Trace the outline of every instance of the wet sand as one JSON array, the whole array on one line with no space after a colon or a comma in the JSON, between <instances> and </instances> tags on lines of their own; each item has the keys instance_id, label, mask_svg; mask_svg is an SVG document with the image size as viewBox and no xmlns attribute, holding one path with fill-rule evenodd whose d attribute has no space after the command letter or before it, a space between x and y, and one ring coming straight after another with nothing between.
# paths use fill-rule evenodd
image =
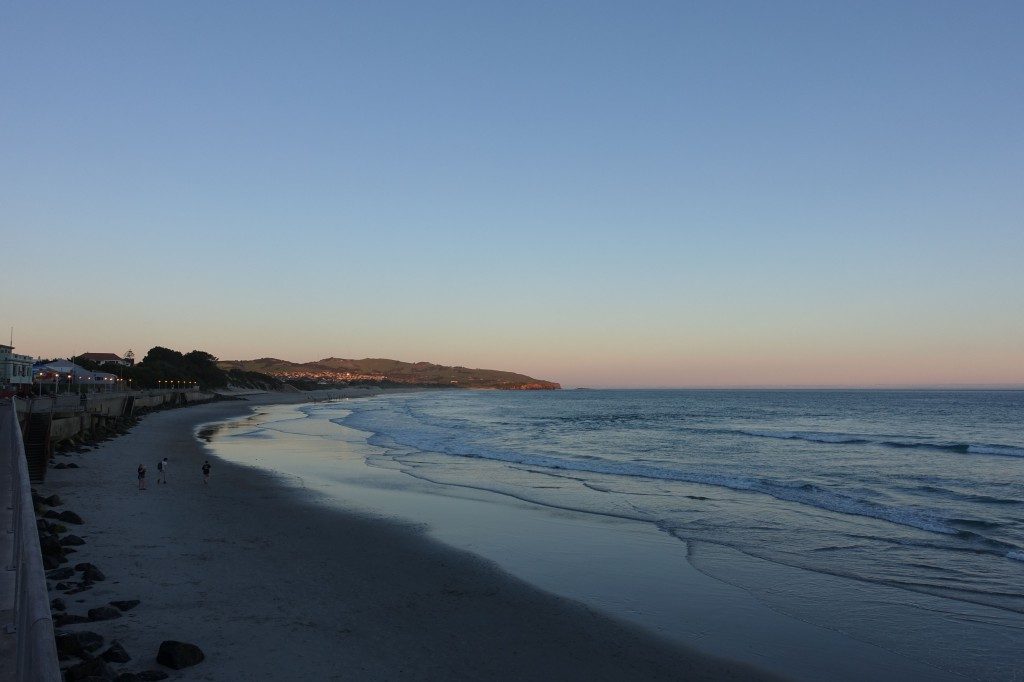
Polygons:
<instances>
[{"instance_id":1,"label":"wet sand","mask_svg":"<svg viewBox=\"0 0 1024 682\"><path fill-rule=\"evenodd\" d=\"M160 669L154 658L161 641L170 639L196 643L207 659L194 668L169 672L172 679L223 680L254 679L452 679L615 680L638 679L749 680L768 678L749 667L694 652L517 580L482 559L431 540L419 527L331 508L318 502L318 493L285 483L273 474L212 458L193 435L196 424L245 414L258 403L309 401L306 395L270 394L149 415L129 434L69 460L81 464L79 469L51 470L41 493L57 492L86 522L74 530L86 539L73 561L95 563L108 577L88 591L65 598L72 614L118 599L140 599L142 604L115 620L69 626L65 629L88 629L120 642L134 659L120 670ZM134 472L141 461L150 468L148 491L138 491ZM167 485L157 485L156 461L165 456L170 460ZM210 486L203 485L200 467L208 457L213 467Z\"/></svg>"}]
</instances>

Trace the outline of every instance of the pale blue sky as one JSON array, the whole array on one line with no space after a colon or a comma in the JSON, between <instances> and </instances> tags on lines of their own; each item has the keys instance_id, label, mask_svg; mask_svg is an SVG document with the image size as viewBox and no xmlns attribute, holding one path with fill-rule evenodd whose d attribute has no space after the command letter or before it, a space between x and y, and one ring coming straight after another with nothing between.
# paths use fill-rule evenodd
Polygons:
<instances>
[{"instance_id":1,"label":"pale blue sky","mask_svg":"<svg viewBox=\"0 0 1024 682\"><path fill-rule=\"evenodd\" d=\"M28 255L5 257L9 283L0 300L20 352L48 355L166 345L232 359L271 356L303 361L329 356L381 356L518 370L575 385L679 385L1024 383L1024 3L779 3L315 3L5 3L0 6L0 223L6 254L16 244Z\"/></svg>"}]
</instances>

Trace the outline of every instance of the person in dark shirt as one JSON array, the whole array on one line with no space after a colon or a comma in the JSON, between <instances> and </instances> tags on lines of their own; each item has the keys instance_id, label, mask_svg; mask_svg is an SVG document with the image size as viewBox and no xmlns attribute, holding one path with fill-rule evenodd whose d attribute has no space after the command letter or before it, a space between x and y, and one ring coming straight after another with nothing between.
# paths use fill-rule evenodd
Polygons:
<instances>
[{"instance_id":1,"label":"person in dark shirt","mask_svg":"<svg viewBox=\"0 0 1024 682\"><path fill-rule=\"evenodd\" d=\"M209 462L206 460L202 466L204 484L208 484L210 474L211 466Z\"/></svg>"},{"instance_id":2,"label":"person in dark shirt","mask_svg":"<svg viewBox=\"0 0 1024 682\"><path fill-rule=\"evenodd\" d=\"M138 478L138 485L140 490L146 490L146 467L140 463L137 470Z\"/></svg>"}]
</instances>

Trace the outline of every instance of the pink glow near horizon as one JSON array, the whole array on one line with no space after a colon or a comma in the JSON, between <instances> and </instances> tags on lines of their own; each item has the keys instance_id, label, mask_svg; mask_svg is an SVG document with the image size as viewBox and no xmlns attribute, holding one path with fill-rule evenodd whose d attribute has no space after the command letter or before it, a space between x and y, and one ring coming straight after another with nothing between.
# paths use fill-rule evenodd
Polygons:
<instances>
[{"instance_id":1,"label":"pink glow near horizon","mask_svg":"<svg viewBox=\"0 0 1024 682\"><path fill-rule=\"evenodd\" d=\"M285 339L281 330L265 329L263 334L242 334L243 342L224 330L214 334L202 329L168 329L147 336L78 327L74 335L55 325L44 334L15 332L17 351L41 357L62 357L81 352L123 352L131 347L140 360L151 345L162 345L184 351L200 348L226 360L272 357L304 363L328 357L384 357L411 362L422 361L513 371L571 386L612 387L874 386L985 385L1024 386L1024 365L1020 349L1009 343L979 347L936 345L930 348L906 347L884 348L879 344L833 342L829 344L741 341L710 343L680 343L676 350L662 338L646 344L638 337L624 343L596 340L589 348L583 338L574 343L564 340L504 348L465 337L446 343L444 337L421 336L421 342L398 336L348 343L327 342L307 336Z\"/></svg>"}]
</instances>

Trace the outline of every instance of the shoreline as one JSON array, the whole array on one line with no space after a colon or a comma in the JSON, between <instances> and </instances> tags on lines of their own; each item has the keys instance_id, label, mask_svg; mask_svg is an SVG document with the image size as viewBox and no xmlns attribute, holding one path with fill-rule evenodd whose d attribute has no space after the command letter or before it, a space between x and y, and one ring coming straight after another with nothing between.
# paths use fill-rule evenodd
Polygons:
<instances>
[{"instance_id":1,"label":"shoreline","mask_svg":"<svg viewBox=\"0 0 1024 682\"><path fill-rule=\"evenodd\" d=\"M428 538L421 527L321 505L315 492L284 484L275 474L212 457L193 434L200 424L243 416L259 405L312 402L308 394L267 394L244 401L215 403L149 415L129 433L78 457L79 469L53 471L41 492L57 494L86 521L78 530L86 540L73 561L95 563L108 577L90 590L65 598L72 614L118 599L139 599L142 604L115 620L65 626L68 631L88 629L120 642L133 658L126 670L154 668L159 642L170 639L196 643L207 656L197 667L170 673L171 679L305 678L410 679L517 677L528 679L773 679L754 668L695 652L517 579L486 560ZM136 490L134 470L140 460L151 468L149 490ZM155 484L157 455L170 457L167 486ZM206 458L214 465L210 485L204 486L198 469Z\"/></svg>"},{"instance_id":2,"label":"shoreline","mask_svg":"<svg viewBox=\"0 0 1024 682\"><path fill-rule=\"evenodd\" d=\"M833 608L858 612L860 600L902 600L899 590L861 586L848 580L771 562L726 547L678 538L649 522L567 504L552 504L487 485L492 474L476 466L478 481L423 475L420 467L433 457L428 451L399 452L401 445L372 443L372 423L355 428L339 423L337 417L360 408L358 403L308 410L303 406L267 406L250 416L217 423L209 446L220 458L274 471L285 484L315 489L325 505L421 526L430 538L480 557L530 585L587 606L614 619L633 624L658 637L721 659L743 662L782 677L798 680L845 680L960 679L955 672L928 656L889 646L885 637L864 638L849 629L831 627L791 586L833 601ZM904 611L899 618L923 627L931 627ZM278 458L278 451L291 452L293 457ZM458 460L446 460L446 466L459 467ZM775 596L781 589L789 596L782 600ZM373 411L373 401L361 404Z\"/></svg>"}]
</instances>

